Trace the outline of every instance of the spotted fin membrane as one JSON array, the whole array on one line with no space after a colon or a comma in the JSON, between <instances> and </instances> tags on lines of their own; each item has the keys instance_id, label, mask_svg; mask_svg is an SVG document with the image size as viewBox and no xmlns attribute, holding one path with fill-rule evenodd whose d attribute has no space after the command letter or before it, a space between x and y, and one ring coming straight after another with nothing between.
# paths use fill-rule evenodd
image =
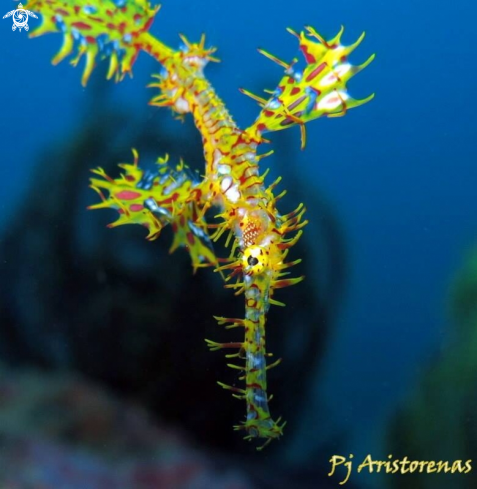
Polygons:
<instances>
[{"instance_id":1,"label":"spotted fin membrane","mask_svg":"<svg viewBox=\"0 0 477 489\"><path fill-rule=\"evenodd\" d=\"M260 48L261 53L285 69L285 74L269 99L264 99L245 90L241 91L257 101L263 108L255 122L248 131L253 134L281 130L298 124L302 131L302 147L306 146L305 123L321 117L337 117L344 116L348 110L364 104L373 99L374 93L362 100L356 100L349 95L346 84L348 80L368 66L376 55L371 55L363 64L356 66L349 63L348 57L359 45L365 37L364 32L356 42L348 46L341 44L341 38L344 31L343 26L334 38L327 40L309 25L305 32L297 33L290 29L287 30L299 39L299 46L306 63L305 69L299 70L296 58L289 64Z\"/></svg>"},{"instance_id":2,"label":"spotted fin membrane","mask_svg":"<svg viewBox=\"0 0 477 489\"><path fill-rule=\"evenodd\" d=\"M147 240L156 240L162 229L170 223L175 233L170 251L171 253L180 247L185 247L190 254L194 271L201 267L218 264L205 221L199 214L197 204L197 195L200 195L200 183L192 171L181 162L175 168L168 165L168 156L158 159L155 170L142 170L138 164L138 153L134 150L134 162L130 164L119 164L125 173L116 179L110 178L101 167L91 171L102 178L91 178L91 187L101 196L101 202L88 208L92 209L113 208L119 213L119 218L108 226L112 228L128 224L140 224L148 230ZM104 197L103 190L108 192L108 197Z\"/></svg>"},{"instance_id":3,"label":"spotted fin membrane","mask_svg":"<svg viewBox=\"0 0 477 489\"><path fill-rule=\"evenodd\" d=\"M108 1L68 0L59 1L45 0L31 0L28 4L29 8L42 14L42 23L29 37L35 37L48 33L61 32L63 36L63 45L52 61L56 65L76 50L76 56L71 60L71 64L76 66L84 55L86 60L82 78L82 85L86 85L98 58L109 58L110 62L107 79L114 77L118 80L122 79L124 75L131 72L132 67L141 48L140 39L141 35L147 32L150 27L159 8L150 6L149 2L142 0L131 1L123 0Z\"/></svg>"}]
</instances>

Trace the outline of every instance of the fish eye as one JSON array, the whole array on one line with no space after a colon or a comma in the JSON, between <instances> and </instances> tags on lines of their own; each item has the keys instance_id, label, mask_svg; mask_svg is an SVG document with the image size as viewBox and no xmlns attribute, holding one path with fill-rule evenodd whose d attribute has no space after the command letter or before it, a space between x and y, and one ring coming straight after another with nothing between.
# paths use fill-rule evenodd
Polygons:
<instances>
[{"instance_id":1,"label":"fish eye","mask_svg":"<svg viewBox=\"0 0 477 489\"><path fill-rule=\"evenodd\" d=\"M268 265L268 261L267 257L260 246L253 245L245 249L243 253L242 260L242 265L245 273L250 275L254 275L262 273Z\"/></svg>"},{"instance_id":2,"label":"fish eye","mask_svg":"<svg viewBox=\"0 0 477 489\"><path fill-rule=\"evenodd\" d=\"M247 261L249 265L250 266L252 267L258 264L259 264L259 260L255 257L251 256L249 256Z\"/></svg>"}]
</instances>

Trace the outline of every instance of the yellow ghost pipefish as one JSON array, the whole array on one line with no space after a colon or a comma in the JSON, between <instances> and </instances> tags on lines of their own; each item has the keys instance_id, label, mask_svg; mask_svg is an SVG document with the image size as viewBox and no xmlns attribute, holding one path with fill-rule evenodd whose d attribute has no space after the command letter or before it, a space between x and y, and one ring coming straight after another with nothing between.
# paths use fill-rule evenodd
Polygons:
<instances>
[{"instance_id":1,"label":"yellow ghost pipefish","mask_svg":"<svg viewBox=\"0 0 477 489\"><path fill-rule=\"evenodd\" d=\"M244 361L242 365L228 364L232 368L242 371L243 388L218 383L246 402L246 419L234 429L246 431L246 439L261 438L266 440L259 450L283 434L284 423L271 417L268 404L266 371L279 363L266 364L265 331L266 316L270 305L284 306L274 298L275 290L301 282L304 277L288 278L288 270L301 260L287 261L288 251L298 240L307 221L303 219L305 208L302 203L289 214L280 214L275 204L285 193L274 194L280 178L267 187L259 170L259 160L272 153L257 155L257 147L265 141L263 134L298 125L305 146L305 123L323 116L337 117L373 98L355 100L347 93L347 81L371 62L375 55L359 66L352 66L346 58L363 41L364 33L353 45L341 45L342 28L334 38L327 40L310 27L299 33L289 30L296 37L305 60L305 69L297 70L296 59L288 64L264 50L259 51L286 70L276 89L266 98L241 90L259 103L261 110L255 122L245 130L239 129L203 73L208 61L216 61L214 48L206 48L204 35L198 43L192 43L182 35L183 47L174 51L148 32L159 7L144 0L30 0L26 8L42 14L42 24L30 36L34 37L51 32L62 32L64 45L53 59L55 65L76 50L72 63L76 65L84 55L86 60L81 83L86 84L98 59L109 58L108 79L113 77L119 82L131 69L141 49L154 57L163 67L151 85L160 90L150 104L169 107L177 114L191 113L204 142L205 175L201 180L182 162L175 166L169 165L167 156L159 159L154 171L142 170L138 164L138 153L133 149L134 163L119 165L125 171L118 179L112 179L100 168L93 170L97 177L91 179L91 187L101 195L101 202L90 208L115 208L120 216L110 227L136 223L147 227L149 240L156 239L164 226L171 224L175 234L171 251L181 246L189 250L194 271L199 267L212 266L221 273L228 273L225 287L245 296L245 318L215 317L225 328L244 328L243 342L221 343L205 340L211 350L231 349L237 352L225 356ZM230 258L221 266L211 245L228 231L227 247L231 244ZM220 224L206 224L205 213L212 206L220 208ZM229 283L234 276L237 282Z\"/></svg>"}]
</instances>

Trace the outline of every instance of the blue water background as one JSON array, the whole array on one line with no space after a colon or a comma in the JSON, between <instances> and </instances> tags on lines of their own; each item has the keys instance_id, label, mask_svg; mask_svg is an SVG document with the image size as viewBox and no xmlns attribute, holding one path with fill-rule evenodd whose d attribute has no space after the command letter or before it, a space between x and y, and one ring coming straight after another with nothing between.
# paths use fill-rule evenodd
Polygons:
<instances>
[{"instance_id":1,"label":"blue water background","mask_svg":"<svg viewBox=\"0 0 477 489\"><path fill-rule=\"evenodd\" d=\"M298 129L293 136L293 159L288 163L294 166L303 188L316 187L333 206L344 230L351 268L346 299L334 328L324 367L316 382L316 398L329 406L331 420L308 417L303 424L310 442L339 426L353 432L350 451L367 453L371 450L364 440L375 440L392 408L412 389L424 366L445 344L449 324L446 307L448 287L465 254L477 239L477 133L475 92L476 80L474 31L477 8L475 2L414 1L392 2L379 0L318 2L250 1L233 2L166 0L151 31L167 44L179 46L178 31L195 40L205 31L209 44L217 46L222 63L207 70L210 79L241 127L250 124L258 114L256 105L238 92L237 87L257 88L281 76L280 68L265 60L255 49L262 46L286 60L297 55L296 40L284 30L288 26L298 29L309 23L329 37L345 24L344 42L351 43L366 29L367 38L351 58L357 64L376 51L376 61L350 83L350 92L358 99L376 91L375 100L339 119L323 119L309 124L307 149L300 152ZM0 74L1 102L0 133L1 229L7 228L19 203L29 197L26 193L37 154L50 143L69 134L77 122L78 109L88 98L88 90L80 87L80 71L65 63L53 68L48 61L61 43L58 35L28 41L26 33L12 32L7 18L0 23ZM133 112L151 96L144 88L155 63L145 54L141 54L134 68L134 78L110 87L115 101ZM5 13L15 4L4 1L1 5ZM39 22L31 18L32 29ZM310 432L310 421L317 426ZM321 218L310 214L309 220Z\"/></svg>"}]
</instances>

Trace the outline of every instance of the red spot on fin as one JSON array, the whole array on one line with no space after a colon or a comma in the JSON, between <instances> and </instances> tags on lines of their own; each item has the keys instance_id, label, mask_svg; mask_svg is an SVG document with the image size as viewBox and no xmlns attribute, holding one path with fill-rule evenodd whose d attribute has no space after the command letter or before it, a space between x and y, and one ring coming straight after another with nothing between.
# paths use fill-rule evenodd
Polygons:
<instances>
[{"instance_id":1,"label":"red spot on fin","mask_svg":"<svg viewBox=\"0 0 477 489\"><path fill-rule=\"evenodd\" d=\"M136 212L140 211L144 209L144 206L141 204L131 204L129 208L130 208L131 211Z\"/></svg>"},{"instance_id":2,"label":"red spot on fin","mask_svg":"<svg viewBox=\"0 0 477 489\"><path fill-rule=\"evenodd\" d=\"M306 95L303 95L288 106L288 108L290 111L292 110L303 102L307 97Z\"/></svg>"},{"instance_id":3,"label":"red spot on fin","mask_svg":"<svg viewBox=\"0 0 477 489\"><path fill-rule=\"evenodd\" d=\"M126 190L124 190L115 195L118 198L122 200L132 200L140 197L142 193Z\"/></svg>"},{"instance_id":4,"label":"red spot on fin","mask_svg":"<svg viewBox=\"0 0 477 489\"><path fill-rule=\"evenodd\" d=\"M300 47L305 57L307 63L314 63L316 62L316 58L308 52L308 49L306 45L302 44L301 43Z\"/></svg>"},{"instance_id":5,"label":"red spot on fin","mask_svg":"<svg viewBox=\"0 0 477 489\"><path fill-rule=\"evenodd\" d=\"M187 235L187 240L191 246L193 246L195 242L194 238L194 234L192 232L188 232Z\"/></svg>"},{"instance_id":6,"label":"red spot on fin","mask_svg":"<svg viewBox=\"0 0 477 489\"><path fill-rule=\"evenodd\" d=\"M77 28L81 30L90 30L91 28L92 27L88 24L80 21L78 22L74 22L73 21L72 26Z\"/></svg>"},{"instance_id":7,"label":"red spot on fin","mask_svg":"<svg viewBox=\"0 0 477 489\"><path fill-rule=\"evenodd\" d=\"M326 63L322 63L317 67L306 77L306 81L308 82L315 78L318 74L326 68L327 64Z\"/></svg>"}]
</instances>

